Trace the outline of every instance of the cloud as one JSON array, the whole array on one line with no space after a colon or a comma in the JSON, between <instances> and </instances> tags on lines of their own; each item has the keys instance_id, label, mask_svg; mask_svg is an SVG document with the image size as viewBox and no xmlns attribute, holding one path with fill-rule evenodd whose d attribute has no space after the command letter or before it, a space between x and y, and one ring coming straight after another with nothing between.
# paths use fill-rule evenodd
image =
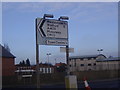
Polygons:
<instances>
[{"instance_id":1,"label":"cloud","mask_svg":"<svg viewBox=\"0 0 120 90\"><path fill-rule=\"evenodd\" d=\"M40 3L32 2L33 3L29 2L25 2L21 3L4 3L3 5L3 9L6 10L16 10L20 12L32 12L30 13L37 12L37 13L40 12L41 14L46 13L50 13L56 15L54 16L61 15L65 15L70 17L70 19L74 20L78 19L78 18L82 20L82 22L89 22L99 20L102 18L103 18L107 16L108 17L113 17L113 14L117 14L117 3L106 3L90 2L79 2L81 3L75 2L77 3L70 2L66 3L62 2L61 3L55 2L38 2ZM101 18L97 18L100 17L101 17Z\"/></svg>"},{"instance_id":2,"label":"cloud","mask_svg":"<svg viewBox=\"0 0 120 90\"><path fill-rule=\"evenodd\" d=\"M75 10L74 8L70 13L72 14L70 14L71 16L70 17L74 20L78 18L80 18L80 21L85 22L90 22L94 21L99 20L102 18L102 19L107 17L108 18L110 19L111 18L109 17L114 18L112 17L116 15L116 18L118 14L116 13L118 12L117 7L117 3L80 3L80 5L75 5L77 6Z\"/></svg>"},{"instance_id":3,"label":"cloud","mask_svg":"<svg viewBox=\"0 0 120 90\"><path fill-rule=\"evenodd\" d=\"M51 2L53 3L49 2L41 2L37 3L35 2L31 2L17 3L10 3L6 2L8 3L3 3L3 9L6 10L16 10L22 12L20 11L25 12L23 11L28 12L41 12L39 11L44 12L52 12L50 13L59 12L61 10L62 11L73 6L73 4L71 3L63 3Z\"/></svg>"},{"instance_id":4,"label":"cloud","mask_svg":"<svg viewBox=\"0 0 120 90\"><path fill-rule=\"evenodd\" d=\"M2 2L118 2L120 0L2 0Z\"/></svg>"},{"instance_id":5,"label":"cloud","mask_svg":"<svg viewBox=\"0 0 120 90\"><path fill-rule=\"evenodd\" d=\"M0 0L3 2L33 2L33 0ZM37 1L39 0L35 0Z\"/></svg>"}]
</instances>

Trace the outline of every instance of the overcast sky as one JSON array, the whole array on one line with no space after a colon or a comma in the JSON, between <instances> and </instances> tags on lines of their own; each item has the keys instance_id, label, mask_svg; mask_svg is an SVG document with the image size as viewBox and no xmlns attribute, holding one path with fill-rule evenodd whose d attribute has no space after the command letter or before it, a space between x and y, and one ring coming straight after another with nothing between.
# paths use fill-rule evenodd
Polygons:
<instances>
[{"instance_id":1,"label":"overcast sky","mask_svg":"<svg viewBox=\"0 0 120 90\"><path fill-rule=\"evenodd\" d=\"M25 60L28 58L30 59L31 63L35 64L35 19L38 17L42 18L44 14L52 14L54 15L54 19L58 19L61 16L68 16L69 18L68 22L69 24L69 43L70 47L74 48L74 53L71 53L70 56L87 55L93 55L98 54L97 50L102 48L103 50L103 54L107 56L117 56L118 52L118 3L116 2L63 2L36 2L38 3L32 2L13 2L15 3L9 2L3 2L2 5L2 40L1 44L3 45L5 43L9 45L11 51L16 57L16 63L20 63L18 61ZM65 53L60 53L60 46L39 46L40 48L40 62L46 62L47 60L47 53L51 53L50 60L50 62L54 64L56 58L57 63L58 62L65 62Z\"/></svg>"}]
</instances>

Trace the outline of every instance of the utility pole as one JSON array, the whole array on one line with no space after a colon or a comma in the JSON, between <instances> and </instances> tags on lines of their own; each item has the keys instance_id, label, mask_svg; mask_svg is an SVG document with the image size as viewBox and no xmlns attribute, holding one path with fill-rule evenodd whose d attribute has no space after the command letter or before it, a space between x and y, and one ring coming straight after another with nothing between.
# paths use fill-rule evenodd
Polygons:
<instances>
[{"instance_id":1,"label":"utility pole","mask_svg":"<svg viewBox=\"0 0 120 90\"><path fill-rule=\"evenodd\" d=\"M56 63L56 57L55 59L55 65Z\"/></svg>"}]
</instances>

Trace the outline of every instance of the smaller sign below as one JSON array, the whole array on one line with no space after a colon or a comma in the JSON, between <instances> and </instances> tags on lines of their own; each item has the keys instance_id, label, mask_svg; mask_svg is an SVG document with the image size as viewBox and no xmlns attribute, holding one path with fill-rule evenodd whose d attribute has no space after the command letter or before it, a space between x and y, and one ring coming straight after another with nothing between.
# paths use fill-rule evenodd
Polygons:
<instances>
[{"instance_id":1,"label":"smaller sign below","mask_svg":"<svg viewBox=\"0 0 120 90\"><path fill-rule=\"evenodd\" d=\"M32 77L32 75L22 75L22 77Z\"/></svg>"},{"instance_id":2,"label":"smaller sign below","mask_svg":"<svg viewBox=\"0 0 120 90\"><path fill-rule=\"evenodd\" d=\"M66 40L46 40L46 44L49 45L61 45L65 46L68 45L68 41Z\"/></svg>"},{"instance_id":3,"label":"smaller sign below","mask_svg":"<svg viewBox=\"0 0 120 90\"><path fill-rule=\"evenodd\" d=\"M60 47L60 52L66 52L66 47ZM69 53L74 53L74 48L69 48Z\"/></svg>"}]
</instances>

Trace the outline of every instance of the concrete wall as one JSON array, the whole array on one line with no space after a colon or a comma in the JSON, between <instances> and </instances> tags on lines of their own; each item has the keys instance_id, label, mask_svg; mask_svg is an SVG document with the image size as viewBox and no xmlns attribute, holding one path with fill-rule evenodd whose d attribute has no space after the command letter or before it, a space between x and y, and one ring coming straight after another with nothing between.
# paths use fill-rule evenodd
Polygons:
<instances>
[{"instance_id":1,"label":"concrete wall","mask_svg":"<svg viewBox=\"0 0 120 90\"><path fill-rule=\"evenodd\" d=\"M101 71L83 71L77 72L73 72L73 74L77 75L78 80L81 80L79 81L83 80L84 77L87 77L89 81L90 80L94 80L105 79L120 78L120 70L103 70Z\"/></svg>"},{"instance_id":2,"label":"concrete wall","mask_svg":"<svg viewBox=\"0 0 120 90\"><path fill-rule=\"evenodd\" d=\"M105 62L100 61L102 62L97 62L96 69L97 70L120 70L120 61L103 61Z\"/></svg>"}]
</instances>

